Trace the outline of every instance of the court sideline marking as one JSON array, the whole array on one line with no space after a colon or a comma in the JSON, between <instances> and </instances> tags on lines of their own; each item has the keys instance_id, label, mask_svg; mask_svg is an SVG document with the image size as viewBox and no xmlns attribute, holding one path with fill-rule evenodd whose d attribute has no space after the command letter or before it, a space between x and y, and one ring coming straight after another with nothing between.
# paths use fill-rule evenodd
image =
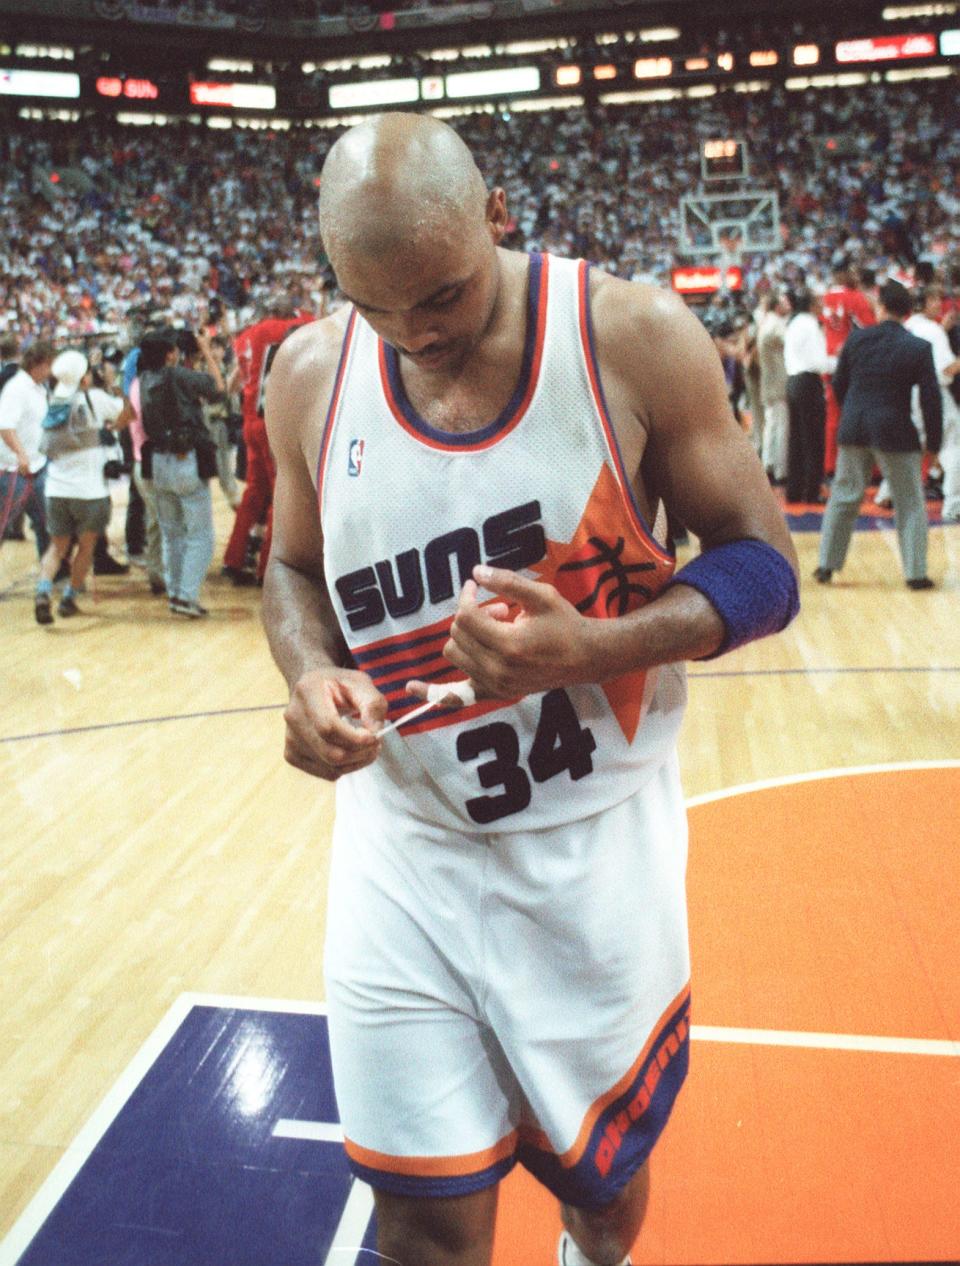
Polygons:
<instances>
[{"instance_id":1,"label":"court sideline marking","mask_svg":"<svg viewBox=\"0 0 960 1266\"><path fill-rule=\"evenodd\" d=\"M283 710L287 705L283 703L276 703L138 718L70 727L46 731L0 736L0 745L41 739L69 737L75 735L132 727L183 721L225 717ZM892 665L888 666L793 668L687 672L687 680L779 676L812 677L826 675L925 674L960 674L960 665Z\"/></svg>"},{"instance_id":2,"label":"court sideline marking","mask_svg":"<svg viewBox=\"0 0 960 1266\"><path fill-rule=\"evenodd\" d=\"M172 1005L118 1078L0 1244L0 1266L14 1266L125 1105L194 1007L204 1006L253 1011L270 1011L291 1014L326 1015L326 1005L317 1002L184 992ZM701 1041L937 1057L960 1058L960 1041L742 1028L693 1024L690 1038ZM818 771L763 780L689 798L686 802L687 809L729 798L795 784L844 777L917 770L960 768L960 760L904 762ZM360 1244L372 1209L372 1195L366 1185L354 1181L326 1263L336 1262L335 1254ZM280 1121L276 1125L296 1131L281 1137L312 1137L311 1128L326 1140L339 1127L331 1123Z\"/></svg>"},{"instance_id":3,"label":"court sideline marking","mask_svg":"<svg viewBox=\"0 0 960 1266\"><path fill-rule=\"evenodd\" d=\"M290 1014L326 1015L327 1009L323 1003L214 994L181 993L100 1103L0 1245L0 1266L14 1266L125 1105L193 1008L205 1006L239 1010L280 1012ZM690 1031L691 1039L704 1041L960 1058L960 1041L901 1038L693 1025ZM359 1245L373 1209L371 1189L354 1181L326 1261L333 1263L332 1253ZM306 1138L328 1141L340 1136L340 1127L332 1123L280 1120L274 1130L279 1137ZM739 789L696 798L696 803L725 798ZM881 770L922 767L944 767L933 762L906 766L880 766ZM780 780L784 783L816 780L815 774ZM774 781L749 785L749 791L778 784ZM847 771L829 771L823 776L833 776ZM960 766L960 761L943 763L948 767Z\"/></svg>"}]
</instances>

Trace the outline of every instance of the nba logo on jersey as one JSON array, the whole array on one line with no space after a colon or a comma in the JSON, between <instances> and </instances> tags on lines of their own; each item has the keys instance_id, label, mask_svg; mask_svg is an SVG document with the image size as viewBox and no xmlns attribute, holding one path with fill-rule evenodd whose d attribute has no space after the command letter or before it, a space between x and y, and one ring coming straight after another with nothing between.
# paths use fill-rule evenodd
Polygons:
<instances>
[{"instance_id":1,"label":"nba logo on jersey","mask_svg":"<svg viewBox=\"0 0 960 1266\"><path fill-rule=\"evenodd\" d=\"M348 463L348 475L354 477L359 476L361 472L365 443L364 439L353 439L350 444L349 448Z\"/></svg>"}]
</instances>

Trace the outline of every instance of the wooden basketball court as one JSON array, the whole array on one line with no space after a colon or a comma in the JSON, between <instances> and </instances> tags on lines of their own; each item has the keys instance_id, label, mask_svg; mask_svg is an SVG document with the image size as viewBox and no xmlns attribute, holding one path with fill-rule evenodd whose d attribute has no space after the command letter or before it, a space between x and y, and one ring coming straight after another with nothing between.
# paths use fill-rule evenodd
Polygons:
<instances>
[{"instance_id":1,"label":"wooden basketball court","mask_svg":"<svg viewBox=\"0 0 960 1266\"><path fill-rule=\"evenodd\" d=\"M960 526L931 530L929 594L905 589L890 530L858 532L846 571L828 587L807 580L816 562L816 533L796 534L805 579L803 615L786 634L690 669L690 703L681 752L692 827L689 881L694 959L692 1073L654 1159L652 1208L633 1261L670 1264L946 1261L960 1258L960 765ZM2 886L0 890L0 1237L13 1227L163 1016L184 992L321 1003L323 921L332 793L282 763L283 684L269 658L258 620L259 594L210 579L207 622L176 621L148 591L142 575L94 582L80 617L41 630L32 620L31 545L0 547ZM504 1184L495 1266L546 1266L554 1260L557 1219L549 1198L519 1169ZM219 559L230 512L217 501Z\"/></svg>"}]
</instances>

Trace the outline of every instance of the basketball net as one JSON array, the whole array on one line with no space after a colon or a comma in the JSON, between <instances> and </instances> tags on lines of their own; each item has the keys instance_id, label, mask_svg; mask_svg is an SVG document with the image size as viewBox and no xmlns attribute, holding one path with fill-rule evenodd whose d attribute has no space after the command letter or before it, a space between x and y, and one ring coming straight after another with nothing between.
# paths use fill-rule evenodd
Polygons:
<instances>
[{"instance_id":1,"label":"basketball net","mask_svg":"<svg viewBox=\"0 0 960 1266\"><path fill-rule=\"evenodd\" d=\"M741 257L741 239L724 234L719 235L720 255L721 293L727 293L729 289L727 282L728 270L732 267L740 266Z\"/></svg>"}]
</instances>

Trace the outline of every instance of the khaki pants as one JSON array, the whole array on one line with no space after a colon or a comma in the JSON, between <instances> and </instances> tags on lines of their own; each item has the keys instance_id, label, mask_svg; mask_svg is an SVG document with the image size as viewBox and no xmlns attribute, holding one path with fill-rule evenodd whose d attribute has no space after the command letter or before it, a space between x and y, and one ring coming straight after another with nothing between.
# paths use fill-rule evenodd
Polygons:
<instances>
[{"instance_id":1,"label":"khaki pants","mask_svg":"<svg viewBox=\"0 0 960 1266\"><path fill-rule=\"evenodd\" d=\"M840 445L836 470L824 516L820 544L819 566L836 572L843 568L858 513L875 463L879 466L890 487L895 513L898 542L904 575L908 581L926 576L928 525L922 479L921 456L919 452L886 452L869 448Z\"/></svg>"}]
</instances>

